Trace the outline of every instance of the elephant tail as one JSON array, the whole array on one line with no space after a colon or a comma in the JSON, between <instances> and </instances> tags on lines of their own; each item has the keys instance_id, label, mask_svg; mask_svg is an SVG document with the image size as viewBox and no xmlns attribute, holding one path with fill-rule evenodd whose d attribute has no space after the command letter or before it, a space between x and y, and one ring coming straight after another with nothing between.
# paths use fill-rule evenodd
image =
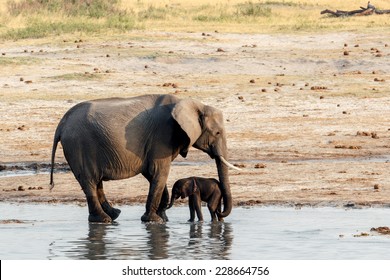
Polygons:
<instances>
[{"instance_id":1,"label":"elephant tail","mask_svg":"<svg viewBox=\"0 0 390 280\"><path fill-rule=\"evenodd\" d=\"M60 131L59 127L58 127L55 133L54 139L53 142L52 152L51 159L51 164L50 181L50 186L49 190L51 191L54 187L54 179L53 179L55 155L58 144L58 141L59 143L61 139L60 135Z\"/></svg>"}]
</instances>

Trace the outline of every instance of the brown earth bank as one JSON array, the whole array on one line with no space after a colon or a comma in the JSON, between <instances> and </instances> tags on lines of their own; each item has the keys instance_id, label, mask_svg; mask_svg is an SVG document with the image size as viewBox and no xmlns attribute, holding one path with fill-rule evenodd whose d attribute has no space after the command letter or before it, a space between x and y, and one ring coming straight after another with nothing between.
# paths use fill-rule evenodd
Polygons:
<instances>
[{"instance_id":1,"label":"brown earth bank","mask_svg":"<svg viewBox=\"0 0 390 280\"><path fill-rule=\"evenodd\" d=\"M374 31L369 33L352 32L296 35L228 34L213 32L193 33L133 32L117 37L108 38L58 37L46 39L2 42L0 51L0 202L75 203L85 204L84 194L66 164L61 148L57 150L56 159L55 188L49 192L49 164L54 131L61 117L69 108L84 100L115 96L126 97L144 94L170 93L182 98L190 97L223 110L226 123L230 160L243 170L230 172L231 188L235 205L343 206L348 207L377 206L390 207L390 181L389 177L390 157L390 32ZM198 150L191 149L186 159L177 158L172 165L168 185L169 189L177 179L190 176L218 177L214 161ZM145 203L148 190L148 183L141 175L124 180L105 182L106 196L115 204Z\"/></svg>"}]
</instances>

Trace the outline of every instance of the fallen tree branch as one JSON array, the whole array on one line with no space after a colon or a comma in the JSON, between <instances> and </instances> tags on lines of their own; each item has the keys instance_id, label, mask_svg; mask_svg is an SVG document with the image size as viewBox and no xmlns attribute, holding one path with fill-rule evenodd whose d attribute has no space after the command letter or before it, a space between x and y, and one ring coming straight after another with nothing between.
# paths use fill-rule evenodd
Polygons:
<instances>
[{"instance_id":1,"label":"fallen tree branch","mask_svg":"<svg viewBox=\"0 0 390 280\"><path fill-rule=\"evenodd\" d=\"M321 11L321 14L330 14L336 17L358 16L365 16L375 14L390 14L390 10L379 10L374 7L369 1L367 5L367 8L361 7L360 6L360 10L345 11L339 10L333 11L328 9Z\"/></svg>"}]
</instances>

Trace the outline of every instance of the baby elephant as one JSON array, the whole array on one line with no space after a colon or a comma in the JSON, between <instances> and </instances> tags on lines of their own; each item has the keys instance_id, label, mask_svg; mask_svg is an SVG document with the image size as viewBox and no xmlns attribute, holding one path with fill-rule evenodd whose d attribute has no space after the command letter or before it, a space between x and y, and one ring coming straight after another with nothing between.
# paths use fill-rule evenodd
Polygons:
<instances>
[{"instance_id":1,"label":"baby elephant","mask_svg":"<svg viewBox=\"0 0 390 280\"><path fill-rule=\"evenodd\" d=\"M180 179L173 184L171 199L170 203L167 209L172 207L175 200L181 197L182 199L188 196L189 197L190 219L187 221L193 222L195 217L195 210L199 221L203 221L203 216L201 210L201 201L207 202L207 205L211 215L212 221L223 221L223 218L218 216L217 209L220 214L221 210L221 192L218 180L212 178L190 177L188 178Z\"/></svg>"}]
</instances>

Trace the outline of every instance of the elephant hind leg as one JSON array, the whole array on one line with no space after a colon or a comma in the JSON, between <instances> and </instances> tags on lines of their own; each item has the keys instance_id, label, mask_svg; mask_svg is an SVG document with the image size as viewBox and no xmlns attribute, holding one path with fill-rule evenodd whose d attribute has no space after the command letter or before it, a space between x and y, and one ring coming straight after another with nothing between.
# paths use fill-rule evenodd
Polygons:
<instances>
[{"instance_id":1,"label":"elephant hind leg","mask_svg":"<svg viewBox=\"0 0 390 280\"><path fill-rule=\"evenodd\" d=\"M104 212L109 215L112 220L113 220L117 219L121 212L121 210L113 207L111 205L108 201L105 195L103 188L103 183L101 180L97 185L97 194L99 202Z\"/></svg>"},{"instance_id":2,"label":"elephant hind leg","mask_svg":"<svg viewBox=\"0 0 390 280\"><path fill-rule=\"evenodd\" d=\"M86 182L82 180L78 180L86 196L87 201L88 205L89 213L88 221L91 222L106 223L110 223L112 222L112 218L108 215L106 214L104 210L103 210L98 198L97 187L96 185L90 182Z\"/></svg>"}]
</instances>

